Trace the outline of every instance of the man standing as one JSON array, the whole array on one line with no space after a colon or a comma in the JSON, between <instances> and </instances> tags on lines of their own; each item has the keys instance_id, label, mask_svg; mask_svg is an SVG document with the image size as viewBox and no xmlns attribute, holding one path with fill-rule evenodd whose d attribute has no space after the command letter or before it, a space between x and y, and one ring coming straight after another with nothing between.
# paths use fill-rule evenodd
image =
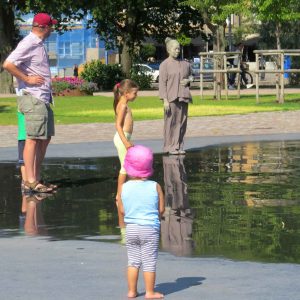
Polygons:
<instances>
[{"instance_id":1,"label":"man standing","mask_svg":"<svg viewBox=\"0 0 300 300\"><path fill-rule=\"evenodd\" d=\"M18 110L25 115L26 128L27 136L23 155L24 155L25 170L27 179L24 185L25 190L35 192L52 192L54 185L47 185L42 183L40 173L41 165L45 156L46 150L52 136L54 136L54 117L53 112L50 106L52 102L51 85L51 76L48 57L44 44L44 40L51 35L53 25L57 24L57 20L52 19L47 13L39 13L33 18L32 30L18 45L16 49L9 55L3 65L5 69L17 78L20 95L17 100L18 104Z\"/></svg>"}]
</instances>

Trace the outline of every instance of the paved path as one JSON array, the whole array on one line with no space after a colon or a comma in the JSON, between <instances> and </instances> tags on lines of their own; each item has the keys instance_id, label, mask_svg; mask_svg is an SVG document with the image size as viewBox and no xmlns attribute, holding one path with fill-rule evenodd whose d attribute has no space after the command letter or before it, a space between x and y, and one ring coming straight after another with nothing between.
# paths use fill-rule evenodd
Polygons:
<instances>
[{"instance_id":1,"label":"paved path","mask_svg":"<svg viewBox=\"0 0 300 300\"><path fill-rule=\"evenodd\" d=\"M243 115L229 115L220 117L218 116L189 118L186 138L197 137L227 136L264 135L269 134L300 133L300 111L292 111L290 112L269 112L255 113ZM52 139L51 144L62 144L112 141L115 130L114 124L110 123L94 123L90 124L56 125L56 136ZM149 121L135 121L133 139L136 140L145 140L162 139L163 133L163 120L153 120ZM0 142L0 147L16 147L17 131L17 126L0 126L0 131L1 135ZM140 91L138 95L145 96L155 96L159 92L155 91ZM300 89L286 89L287 93L300 93ZM248 90L243 90L243 93L253 94L256 90L250 89ZM271 94L275 92L271 89L265 89L263 93ZM106 96L112 96L111 92L97 93ZM199 94L199 90L192 90L193 95Z\"/></svg>"},{"instance_id":2,"label":"paved path","mask_svg":"<svg viewBox=\"0 0 300 300\"><path fill-rule=\"evenodd\" d=\"M254 113L243 115L235 115L203 117L197 117L189 118L186 137L234 136L235 135L243 136L248 135L265 135L269 134L300 133L300 111L288 111L286 112L270 112ZM51 144L64 144L93 142L108 141L112 141L115 130L114 124L110 123L94 123L90 124L56 125L56 135L52 140ZM134 128L133 140L142 140L161 139L163 135L163 120L153 120L149 121L135 121ZM0 142L0 147L16 147L17 143L17 126L0 126L1 137Z\"/></svg>"}]
</instances>

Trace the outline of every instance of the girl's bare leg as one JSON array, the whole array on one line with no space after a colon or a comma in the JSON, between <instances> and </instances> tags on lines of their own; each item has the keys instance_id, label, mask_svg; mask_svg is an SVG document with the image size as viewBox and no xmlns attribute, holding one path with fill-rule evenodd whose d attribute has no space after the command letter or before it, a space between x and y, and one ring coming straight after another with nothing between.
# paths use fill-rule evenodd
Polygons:
<instances>
[{"instance_id":1,"label":"girl's bare leg","mask_svg":"<svg viewBox=\"0 0 300 300\"><path fill-rule=\"evenodd\" d=\"M164 297L164 295L160 293L154 291L155 279L155 272L144 272L144 277L146 292L145 298L148 299L163 299Z\"/></svg>"},{"instance_id":2,"label":"girl's bare leg","mask_svg":"<svg viewBox=\"0 0 300 300\"><path fill-rule=\"evenodd\" d=\"M128 287L128 295L127 293L128 298L133 298L137 297L137 286L139 271L139 269L134 267L128 267L127 271Z\"/></svg>"},{"instance_id":3,"label":"girl's bare leg","mask_svg":"<svg viewBox=\"0 0 300 300\"><path fill-rule=\"evenodd\" d=\"M116 199L116 203L118 208L118 212L119 226L121 228L125 228L124 217L122 213L121 213L119 209L118 202L121 198L121 194L120 196L122 186L126 181L127 175L125 174L119 173L118 180L117 192Z\"/></svg>"},{"instance_id":4,"label":"girl's bare leg","mask_svg":"<svg viewBox=\"0 0 300 300\"><path fill-rule=\"evenodd\" d=\"M144 272L144 277L146 293L145 296L146 299L160 299L164 298L164 295L158 292L155 292L154 289L156 273L154 272Z\"/></svg>"}]
</instances>

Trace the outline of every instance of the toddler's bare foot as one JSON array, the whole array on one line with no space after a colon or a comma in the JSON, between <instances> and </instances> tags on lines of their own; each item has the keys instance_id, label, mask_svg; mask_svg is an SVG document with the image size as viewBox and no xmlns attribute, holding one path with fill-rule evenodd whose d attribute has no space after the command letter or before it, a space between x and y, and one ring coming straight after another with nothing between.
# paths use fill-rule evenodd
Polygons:
<instances>
[{"instance_id":1,"label":"toddler's bare foot","mask_svg":"<svg viewBox=\"0 0 300 300\"><path fill-rule=\"evenodd\" d=\"M135 292L129 291L127 295L128 298L136 298L137 296L137 292Z\"/></svg>"},{"instance_id":2,"label":"toddler's bare foot","mask_svg":"<svg viewBox=\"0 0 300 300\"><path fill-rule=\"evenodd\" d=\"M163 299L164 297L164 295L158 292L155 292L151 293L146 293L145 295L145 299Z\"/></svg>"}]
</instances>

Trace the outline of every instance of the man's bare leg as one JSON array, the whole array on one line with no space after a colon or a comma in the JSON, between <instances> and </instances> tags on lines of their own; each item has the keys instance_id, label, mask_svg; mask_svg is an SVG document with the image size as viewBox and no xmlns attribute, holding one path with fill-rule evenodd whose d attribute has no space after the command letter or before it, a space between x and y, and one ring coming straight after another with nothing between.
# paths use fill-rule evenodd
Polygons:
<instances>
[{"instance_id":1,"label":"man's bare leg","mask_svg":"<svg viewBox=\"0 0 300 300\"><path fill-rule=\"evenodd\" d=\"M23 155L24 159L25 170L26 174L27 180L29 183L32 183L36 181L35 168L36 153L37 149L38 140L34 139L26 139Z\"/></svg>"},{"instance_id":2,"label":"man's bare leg","mask_svg":"<svg viewBox=\"0 0 300 300\"><path fill-rule=\"evenodd\" d=\"M25 166L23 165L21 165L20 170L22 179L24 182L27 181L26 171L25 170Z\"/></svg>"},{"instance_id":3,"label":"man's bare leg","mask_svg":"<svg viewBox=\"0 0 300 300\"><path fill-rule=\"evenodd\" d=\"M44 185L40 183L38 183L37 173L39 173L40 169L41 168L37 166L41 164L43 153L37 153L44 150L42 150L42 145L41 140L33 139L27 139L25 143L25 146L23 154L24 160L25 170L27 178L27 184L26 182L24 188L27 189L33 190L39 192L52 192L54 188L49 188Z\"/></svg>"},{"instance_id":4,"label":"man's bare leg","mask_svg":"<svg viewBox=\"0 0 300 300\"><path fill-rule=\"evenodd\" d=\"M41 168L43 160L44 160L47 149L48 146L51 139L52 138L49 138L45 140L40 140L39 139L36 153L35 168L35 176L37 181L40 181L41 177Z\"/></svg>"}]
</instances>

